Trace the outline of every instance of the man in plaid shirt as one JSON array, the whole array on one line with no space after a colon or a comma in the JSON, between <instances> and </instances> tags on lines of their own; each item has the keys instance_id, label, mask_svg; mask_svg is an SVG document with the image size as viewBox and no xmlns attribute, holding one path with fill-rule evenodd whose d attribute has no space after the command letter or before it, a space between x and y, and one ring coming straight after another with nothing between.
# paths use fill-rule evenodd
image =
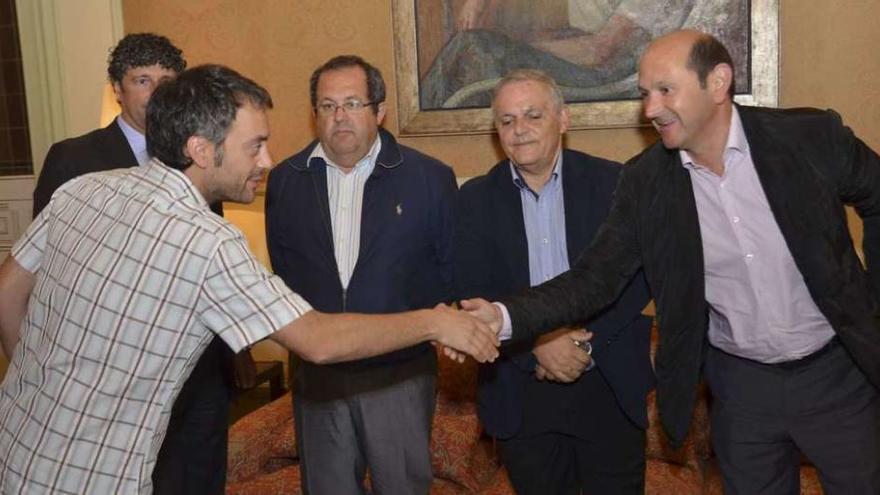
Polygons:
<instances>
[{"instance_id":1,"label":"man in plaid shirt","mask_svg":"<svg viewBox=\"0 0 880 495\"><path fill-rule=\"evenodd\" d=\"M207 207L215 201L252 202L258 185L272 161L266 146L271 98L261 86L222 66L202 66L183 72L177 80L158 87L147 110L147 140L152 162L144 167L85 175L61 186L0 268L0 345L12 361L0 391L0 493L152 493L151 475L175 396L213 334L219 335L235 352L268 336L312 362L324 363L367 357L431 340L451 348L446 354L461 359L460 350L480 361L495 359L497 339L492 329L466 315L444 307L386 316L318 313L255 260L242 233Z\"/></svg>"}]
</instances>

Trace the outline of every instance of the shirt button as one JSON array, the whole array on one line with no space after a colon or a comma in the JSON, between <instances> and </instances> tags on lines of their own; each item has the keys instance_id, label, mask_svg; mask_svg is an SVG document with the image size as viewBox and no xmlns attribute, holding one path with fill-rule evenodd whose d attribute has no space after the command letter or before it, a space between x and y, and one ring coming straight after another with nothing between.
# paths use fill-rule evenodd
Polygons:
<instances>
[{"instance_id":1,"label":"shirt button","mask_svg":"<svg viewBox=\"0 0 880 495\"><path fill-rule=\"evenodd\" d=\"M747 262L752 260L754 258L754 254L752 253L747 253L745 256L745 258Z\"/></svg>"},{"instance_id":2,"label":"shirt button","mask_svg":"<svg viewBox=\"0 0 880 495\"><path fill-rule=\"evenodd\" d=\"M732 219L733 222L735 223L739 223L741 219L737 216L734 216Z\"/></svg>"},{"instance_id":3,"label":"shirt button","mask_svg":"<svg viewBox=\"0 0 880 495\"><path fill-rule=\"evenodd\" d=\"M544 244L548 244L549 243L549 239L547 238L543 238L542 241Z\"/></svg>"}]
</instances>

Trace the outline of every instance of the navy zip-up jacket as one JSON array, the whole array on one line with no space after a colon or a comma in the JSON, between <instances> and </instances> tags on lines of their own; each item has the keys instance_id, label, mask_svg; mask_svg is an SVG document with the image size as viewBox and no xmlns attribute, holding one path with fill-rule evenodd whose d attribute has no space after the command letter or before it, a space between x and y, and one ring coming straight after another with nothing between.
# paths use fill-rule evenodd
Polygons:
<instances>
[{"instance_id":1,"label":"navy zip-up jacket","mask_svg":"<svg viewBox=\"0 0 880 495\"><path fill-rule=\"evenodd\" d=\"M320 157L307 161L318 141L313 142L300 152L282 162L269 174L266 198L266 233L272 268L291 289L303 296L315 309L324 312L390 313L429 307L452 299L452 259L451 255L454 201L457 188L453 171L441 162L410 148L398 144L390 132L380 129L381 148L374 170L365 185L361 223L361 237L358 258L347 290L342 289L334 253L332 230L327 193L326 163ZM335 365L347 368L401 362L430 351L429 344L421 345L365 360Z\"/></svg>"}]
</instances>

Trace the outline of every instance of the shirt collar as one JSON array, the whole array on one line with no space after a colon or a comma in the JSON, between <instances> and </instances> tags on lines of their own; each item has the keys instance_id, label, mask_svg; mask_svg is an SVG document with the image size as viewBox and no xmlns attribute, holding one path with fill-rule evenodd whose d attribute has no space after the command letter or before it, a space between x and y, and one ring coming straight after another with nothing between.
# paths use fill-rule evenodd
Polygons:
<instances>
[{"instance_id":1,"label":"shirt collar","mask_svg":"<svg viewBox=\"0 0 880 495\"><path fill-rule=\"evenodd\" d=\"M511 177L514 184L520 190L526 190L537 196L537 195L528 185L515 165L513 160L508 160L511 173ZM545 187L561 183L562 169L562 153L560 148L557 154L553 171Z\"/></svg>"},{"instance_id":2,"label":"shirt collar","mask_svg":"<svg viewBox=\"0 0 880 495\"><path fill-rule=\"evenodd\" d=\"M203 195L188 176L183 171L172 168L166 165L157 158L152 158L142 167L138 167L135 173L140 174L151 182L162 186L162 190L184 203L195 204L206 207L209 206Z\"/></svg>"},{"instance_id":3,"label":"shirt collar","mask_svg":"<svg viewBox=\"0 0 880 495\"><path fill-rule=\"evenodd\" d=\"M379 135L377 135L376 139L366 155L357 162L354 167L355 172L368 168L372 169L376 162L382 145ZM339 166L328 157L320 141L319 141L307 159L307 165L309 167L313 158L321 158L328 166L341 171L341 167Z\"/></svg>"},{"instance_id":4,"label":"shirt collar","mask_svg":"<svg viewBox=\"0 0 880 495\"><path fill-rule=\"evenodd\" d=\"M145 136L129 124L120 115L115 118L116 122L122 131L135 157L140 165L145 165L149 160L146 143Z\"/></svg>"},{"instance_id":5,"label":"shirt collar","mask_svg":"<svg viewBox=\"0 0 880 495\"><path fill-rule=\"evenodd\" d=\"M734 104L731 114L731 118L726 145L723 154L724 163L727 163L732 154L740 154L744 155L749 153L749 147L748 143L739 113ZM684 150L678 150L682 164L686 169L695 169L701 166L696 164L688 152Z\"/></svg>"}]
</instances>

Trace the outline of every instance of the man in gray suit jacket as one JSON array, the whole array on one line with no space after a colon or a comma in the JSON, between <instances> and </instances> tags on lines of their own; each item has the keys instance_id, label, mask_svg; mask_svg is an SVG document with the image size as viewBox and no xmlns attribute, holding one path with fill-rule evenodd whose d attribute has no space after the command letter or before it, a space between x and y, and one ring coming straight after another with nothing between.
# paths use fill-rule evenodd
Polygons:
<instances>
[{"instance_id":1,"label":"man in gray suit jacket","mask_svg":"<svg viewBox=\"0 0 880 495\"><path fill-rule=\"evenodd\" d=\"M779 110L733 105L733 64L727 51L715 38L695 31L681 31L659 38L648 47L640 63L639 82L645 113L662 139L625 166L610 213L592 245L570 271L522 295L503 299L500 307L473 300L462 304L500 325L506 310L514 339L530 336L588 317L615 299L633 273L643 267L656 303L661 338L656 363L658 402L665 429L679 443L687 433L701 368L712 391L712 438L727 494L799 494L799 461L803 453L817 466L824 489L829 494L880 494L880 307L877 300L880 274L873 266L880 243L880 157L844 126L836 112L811 109ZM864 221L864 249L867 269L861 264L848 232L844 204L852 204Z\"/></svg>"}]
</instances>

